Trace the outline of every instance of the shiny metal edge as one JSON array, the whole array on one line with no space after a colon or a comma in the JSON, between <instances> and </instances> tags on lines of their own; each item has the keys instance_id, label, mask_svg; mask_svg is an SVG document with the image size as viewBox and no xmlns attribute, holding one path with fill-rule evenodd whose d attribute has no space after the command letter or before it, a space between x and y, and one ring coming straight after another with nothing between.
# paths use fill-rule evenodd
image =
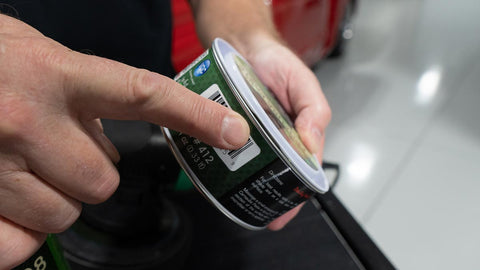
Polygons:
<instances>
[{"instance_id":1,"label":"shiny metal edge","mask_svg":"<svg viewBox=\"0 0 480 270\"><path fill-rule=\"evenodd\" d=\"M256 231L265 229L268 226L260 227L251 225L241 220L222 205L208 190L201 182L185 160L181 154L180 151L175 144L168 128L160 127L168 144L177 161L186 173L192 183L209 202L230 219L239 225L247 229Z\"/></svg>"},{"instance_id":2,"label":"shiny metal edge","mask_svg":"<svg viewBox=\"0 0 480 270\"><path fill-rule=\"evenodd\" d=\"M220 52L216 46L212 46L212 50L215 61L221 72L224 79L227 83L240 105L254 125L260 132L262 136L286 166L290 168L297 178L307 187L311 190L317 193L322 194L326 193L326 191L320 190L310 183L310 181L297 169L295 165L290 162L288 157L285 154L280 148L277 143L268 132L256 115L250 110L250 107L242 97L233 81L227 73L226 68L221 60L219 56ZM319 165L319 169L322 170L320 163ZM244 57L240 55L240 53L239 56Z\"/></svg>"}]
</instances>

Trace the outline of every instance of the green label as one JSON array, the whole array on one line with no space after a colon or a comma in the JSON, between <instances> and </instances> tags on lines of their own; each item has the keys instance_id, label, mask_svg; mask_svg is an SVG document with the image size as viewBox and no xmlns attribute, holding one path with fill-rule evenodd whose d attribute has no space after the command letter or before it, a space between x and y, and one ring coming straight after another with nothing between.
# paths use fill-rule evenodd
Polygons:
<instances>
[{"instance_id":1,"label":"green label","mask_svg":"<svg viewBox=\"0 0 480 270\"><path fill-rule=\"evenodd\" d=\"M291 120L277 100L267 88L259 79L251 68L243 59L236 55L235 54L234 60L245 80L262 107L272 121L284 137L303 160L313 168L313 169L318 170L317 162L312 154L307 149L303 143Z\"/></svg>"},{"instance_id":2,"label":"green label","mask_svg":"<svg viewBox=\"0 0 480 270\"><path fill-rule=\"evenodd\" d=\"M227 84L213 57L212 49L210 49L177 76L176 80L189 89L209 99L232 109L239 113L246 119L249 124L251 133L247 144L242 148L235 150L227 150L215 148L205 144L197 139L181 133L170 130L174 143L192 172L194 173L205 187L215 198L219 198L237 186L277 158L275 153L257 130L255 126L251 122ZM210 117L206 115L203 117Z\"/></svg>"}]
</instances>

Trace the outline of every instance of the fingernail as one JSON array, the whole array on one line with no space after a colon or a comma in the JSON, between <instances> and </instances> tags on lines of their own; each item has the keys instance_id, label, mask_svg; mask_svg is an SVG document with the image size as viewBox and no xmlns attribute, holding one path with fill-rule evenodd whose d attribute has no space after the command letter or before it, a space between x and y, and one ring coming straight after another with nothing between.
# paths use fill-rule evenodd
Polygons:
<instances>
[{"instance_id":1,"label":"fingernail","mask_svg":"<svg viewBox=\"0 0 480 270\"><path fill-rule=\"evenodd\" d=\"M247 123L239 114L235 113L231 113L224 118L222 124L221 136L227 143L234 147L239 147L243 146L246 142L248 138L249 134L249 128Z\"/></svg>"}]
</instances>

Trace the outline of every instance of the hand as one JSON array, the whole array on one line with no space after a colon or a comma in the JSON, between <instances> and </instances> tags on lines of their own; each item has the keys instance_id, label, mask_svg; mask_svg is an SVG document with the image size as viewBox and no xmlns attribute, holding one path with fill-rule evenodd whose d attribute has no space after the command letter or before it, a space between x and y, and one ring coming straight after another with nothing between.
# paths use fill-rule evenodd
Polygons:
<instances>
[{"instance_id":1,"label":"hand","mask_svg":"<svg viewBox=\"0 0 480 270\"><path fill-rule=\"evenodd\" d=\"M255 41L249 44L255 44L244 50L248 61L249 61L262 81L272 90L288 114L294 119L295 127L306 146L311 152L315 154L321 163L324 140L324 132L331 118L331 112L327 102L323 94L318 80L311 70L297 57L286 47L274 39L266 35L255 36ZM279 230L286 224L297 214L302 206L298 206L274 221L268 227L273 230Z\"/></svg>"},{"instance_id":2,"label":"hand","mask_svg":"<svg viewBox=\"0 0 480 270\"><path fill-rule=\"evenodd\" d=\"M113 193L119 183L119 176L113 163L119 159L118 153L103 133L99 118L142 120L148 121L190 134L215 147L234 149L242 146L247 140L249 132L247 122L236 113L220 105L202 98L171 80L157 74L98 57L77 53L48 38L29 26L15 19L0 14L0 269L10 269L31 256L44 240L47 233L58 233L69 227L80 216L81 202L96 203L104 201Z\"/></svg>"}]
</instances>

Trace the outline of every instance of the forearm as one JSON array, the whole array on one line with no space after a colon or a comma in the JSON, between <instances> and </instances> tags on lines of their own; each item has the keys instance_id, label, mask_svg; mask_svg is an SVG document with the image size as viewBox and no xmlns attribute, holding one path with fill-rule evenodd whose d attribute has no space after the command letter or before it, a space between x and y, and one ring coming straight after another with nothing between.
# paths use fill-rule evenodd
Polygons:
<instances>
[{"instance_id":1,"label":"forearm","mask_svg":"<svg viewBox=\"0 0 480 270\"><path fill-rule=\"evenodd\" d=\"M198 35L204 46L209 47L214 38L220 37L228 41L232 44L244 55L248 55L249 49L253 46L258 46L258 42L265 42L266 39L271 39L280 40L279 36L275 28L272 17L271 6L265 4L264 0L190 0L194 14Z\"/></svg>"}]
</instances>

